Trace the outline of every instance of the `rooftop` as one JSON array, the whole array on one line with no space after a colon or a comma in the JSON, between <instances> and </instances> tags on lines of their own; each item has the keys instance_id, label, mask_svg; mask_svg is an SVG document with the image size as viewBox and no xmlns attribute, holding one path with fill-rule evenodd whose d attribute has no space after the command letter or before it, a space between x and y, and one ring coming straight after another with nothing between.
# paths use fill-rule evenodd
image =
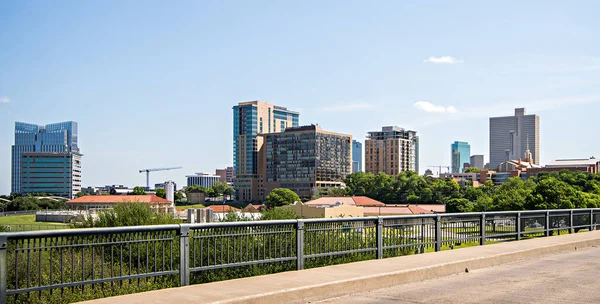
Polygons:
<instances>
[{"instance_id":1,"label":"rooftop","mask_svg":"<svg viewBox=\"0 0 600 304\"><path fill-rule=\"evenodd\" d=\"M339 202L339 203L347 205L366 206L385 206L385 204L381 202L372 199L365 196L356 196L352 197L323 197L313 200L306 202L305 205L331 205L335 204Z\"/></svg>"},{"instance_id":2,"label":"rooftop","mask_svg":"<svg viewBox=\"0 0 600 304\"><path fill-rule=\"evenodd\" d=\"M591 158L589 159L561 159L552 161L545 167L556 167L575 166L590 166L598 164L600 161L599 159Z\"/></svg>"},{"instance_id":3,"label":"rooftop","mask_svg":"<svg viewBox=\"0 0 600 304\"><path fill-rule=\"evenodd\" d=\"M121 203L130 202L153 203L172 203L165 199L159 197L155 195L91 195L89 196L84 196L68 201L67 204L82 203Z\"/></svg>"}]
</instances>

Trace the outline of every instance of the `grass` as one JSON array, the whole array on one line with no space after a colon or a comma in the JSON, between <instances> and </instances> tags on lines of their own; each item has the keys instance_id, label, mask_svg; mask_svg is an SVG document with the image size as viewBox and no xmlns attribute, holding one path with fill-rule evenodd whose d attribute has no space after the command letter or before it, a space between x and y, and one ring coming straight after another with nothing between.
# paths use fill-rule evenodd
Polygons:
<instances>
[{"instance_id":1,"label":"grass","mask_svg":"<svg viewBox=\"0 0 600 304\"><path fill-rule=\"evenodd\" d=\"M176 206L176 209L183 210L189 209L192 208L196 209L201 208L203 208L206 207L202 204L196 204L192 205L186 205Z\"/></svg>"},{"instance_id":2,"label":"grass","mask_svg":"<svg viewBox=\"0 0 600 304\"><path fill-rule=\"evenodd\" d=\"M19 231L43 230L54 229L65 229L69 228L68 224L61 223L43 222L35 222L36 216L35 214L27 214L29 215L7 216L0 217L0 226L10 226L12 232Z\"/></svg>"}]
</instances>

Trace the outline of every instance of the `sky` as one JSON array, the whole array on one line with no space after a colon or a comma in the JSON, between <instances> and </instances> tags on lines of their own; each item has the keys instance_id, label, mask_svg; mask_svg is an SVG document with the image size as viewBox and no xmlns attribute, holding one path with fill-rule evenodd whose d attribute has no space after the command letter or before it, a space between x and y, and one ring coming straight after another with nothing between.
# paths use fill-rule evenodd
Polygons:
<instances>
[{"instance_id":1,"label":"sky","mask_svg":"<svg viewBox=\"0 0 600 304\"><path fill-rule=\"evenodd\" d=\"M318 123L326 130L350 134L363 142L367 133L392 124L419 132L421 173L431 165L450 165L450 144L456 140L470 142L472 154L484 154L487 162L489 151L489 117L511 115L518 106L541 117L541 164L560 158L600 157L600 144L595 133L600 105L600 25L598 1L311 1L259 1L41 1L0 1L0 193L10 192L10 167L15 121L43 124L71 120L78 121L84 186L100 186L110 184L145 185L145 176L138 169L179 166L184 169L151 173L151 184L171 179L184 187L187 175L232 165L232 106L242 101L263 100L300 112L300 124Z\"/></svg>"}]
</instances>

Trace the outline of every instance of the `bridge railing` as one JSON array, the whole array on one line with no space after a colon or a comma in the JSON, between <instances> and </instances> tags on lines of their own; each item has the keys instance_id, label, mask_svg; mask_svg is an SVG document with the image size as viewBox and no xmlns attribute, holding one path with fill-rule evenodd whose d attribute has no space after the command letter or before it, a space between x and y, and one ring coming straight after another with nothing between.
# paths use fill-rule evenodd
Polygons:
<instances>
[{"instance_id":1,"label":"bridge railing","mask_svg":"<svg viewBox=\"0 0 600 304\"><path fill-rule=\"evenodd\" d=\"M596 229L600 222L600 209L578 209L574 210L552 210L373 217L239 222L56 230L4 233L0 233L0 303L13 302L68 302L149 290L284 271L295 270L370 259L377 259L543 236L548 236Z\"/></svg>"}]
</instances>

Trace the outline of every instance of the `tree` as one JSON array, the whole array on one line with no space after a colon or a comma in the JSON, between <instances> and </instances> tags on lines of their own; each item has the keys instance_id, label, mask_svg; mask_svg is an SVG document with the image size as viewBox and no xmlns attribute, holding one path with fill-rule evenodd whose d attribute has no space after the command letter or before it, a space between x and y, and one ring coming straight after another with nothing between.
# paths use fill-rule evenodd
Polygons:
<instances>
[{"instance_id":1,"label":"tree","mask_svg":"<svg viewBox=\"0 0 600 304\"><path fill-rule=\"evenodd\" d=\"M185 193L190 193L188 192L193 191L197 190L201 191L205 193L207 192L207 188L204 187L199 185L193 185L189 186L184 189Z\"/></svg>"},{"instance_id":2,"label":"tree","mask_svg":"<svg viewBox=\"0 0 600 304\"><path fill-rule=\"evenodd\" d=\"M231 201L231 198L235 193L234 189L230 186L229 185L223 194L224 196L228 196Z\"/></svg>"},{"instance_id":3,"label":"tree","mask_svg":"<svg viewBox=\"0 0 600 304\"><path fill-rule=\"evenodd\" d=\"M167 199L166 198L166 190L162 188L158 188L160 189L156 189L156 196L163 198Z\"/></svg>"},{"instance_id":4,"label":"tree","mask_svg":"<svg viewBox=\"0 0 600 304\"><path fill-rule=\"evenodd\" d=\"M175 202L177 202L178 203L183 201L185 197L184 192L184 191L179 190L175 192L174 195Z\"/></svg>"},{"instance_id":5,"label":"tree","mask_svg":"<svg viewBox=\"0 0 600 304\"><path fill-rule=\"evenodd\" d=\"M266 198L266 205L270 208L282 206L292 204L295 202L300 201L299 197L296 193L289 189L285 188L274 188L269 194Z\"/></svg>"},{"instance_id":6,"label":"tree","mask_svg":"<svg viewBox=\"0 0 600 304\"><path fill-rule=\"evenodd\" d=\"M144 189L145 188L139 187L141 186L137 186L133 188L132 196L133 195L145 195L146 193Z\"/></svg>"},{"instance_id":7,"label":"tree","mask_svg":"<svg viewBox=\"0 0 600 304\"><path fill-rule=\"evenodd\" d=\"M223 194L229 186L228 183L216 181L218 182L214 182L211 188L217 196L219 196Z\"/></svg>"},{"instance_id":8,"label":"tree","mask_svg":"<svg viewBox=\"0 0 600 304\"><path fill-rule=\"evenodd\" d=\"M471 167L466 169L465 168L464 173L477 173L481 171L478 167Z\"/></svg>"},{"instance_id":9,"label":"tree","mask_svg":"<svg viewBox=\"0 0 600 304\"><path fill-rule=\"evenodd\" d=\"M81 192L77 192L75 196L75 198L77 198L88 195L88 194L85 193L80 191Z\"/></svg>"}]
</instances>

